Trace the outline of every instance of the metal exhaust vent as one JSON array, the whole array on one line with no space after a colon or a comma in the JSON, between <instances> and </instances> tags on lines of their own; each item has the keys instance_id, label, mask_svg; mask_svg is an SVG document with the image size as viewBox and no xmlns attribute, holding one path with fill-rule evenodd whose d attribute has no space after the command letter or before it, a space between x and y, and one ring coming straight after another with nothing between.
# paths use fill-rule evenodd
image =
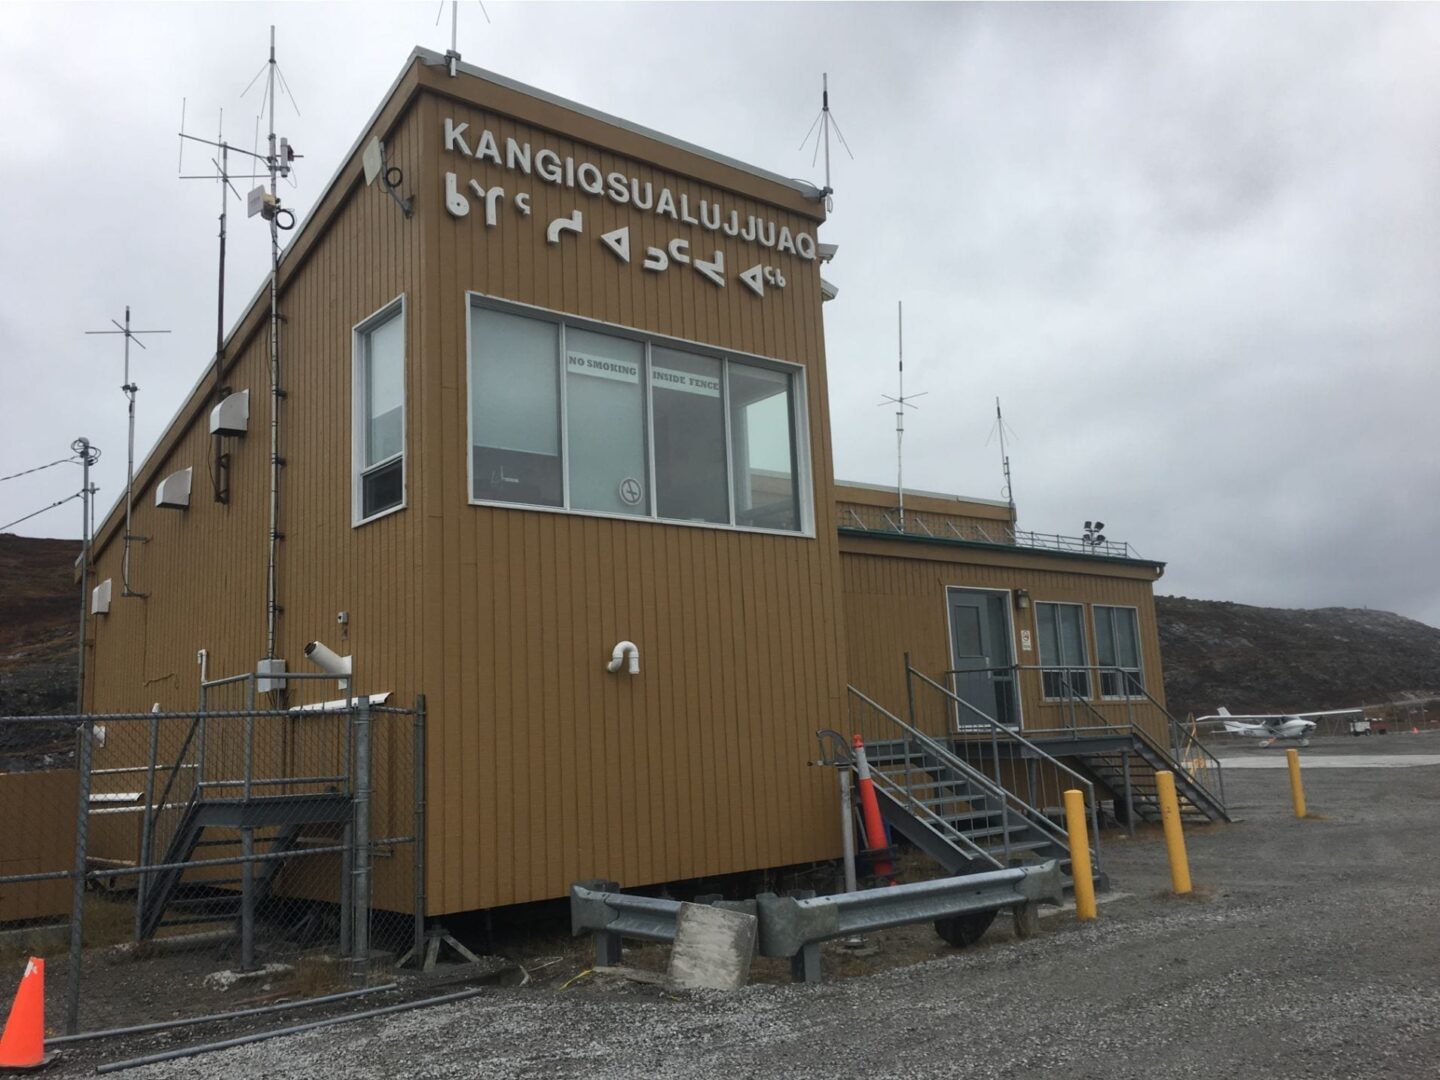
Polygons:
<instances>
[{"instance_id":1,"label":"metal exhaust vent","mask_svg":"<svg viewBox=\"0 0 1440 1080\"><path fill-rule=\"evenodd\" d=\"M186 468L164 478L156 488L156 507L180 509L188 509L190 502L193 468Z\"/></svg>"},{"instance_id":2,"label":"metal exhaust vent","mask_svg":"<svg viewBox=\"0 0 1440 1080\"><path fill-rule=\"evenodd\" d=\"M90 610L91 614L108 614L111 606L112 590L112 579L105 579L92 589L91 603Z\"/></svg>"},{"instance_id":3,"label":"metal exhaust vent","mask_svg":"<svg viewBox=\"0 0 1440 1080\"><path fill-rule=\"evenodd\" d=\"M210 415L210 431L212 435L222 435L233 436L245 434L248 430L249 408L249 391L245 390L231 394L214 407Z\"/></svg>"}]
</instances>

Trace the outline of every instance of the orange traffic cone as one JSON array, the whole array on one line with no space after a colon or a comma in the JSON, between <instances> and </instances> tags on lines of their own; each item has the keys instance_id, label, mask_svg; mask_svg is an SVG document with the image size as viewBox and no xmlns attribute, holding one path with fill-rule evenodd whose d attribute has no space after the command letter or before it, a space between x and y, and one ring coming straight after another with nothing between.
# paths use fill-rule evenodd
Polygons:
<instances>
[{"instance_id":1,"label":"orange traffic cone","mask_svg":"<svg viewBox=\"0 0 1440 1080\"><path fill-rule=\"evenodd\" d=\"M18 989L3 1033L0 1037L0 1070L24 1070L40 1068L49 1063L52 1058L44 1053L44 962L42 958L31 957L28 961Z\"/></svg>"}]
</instances>

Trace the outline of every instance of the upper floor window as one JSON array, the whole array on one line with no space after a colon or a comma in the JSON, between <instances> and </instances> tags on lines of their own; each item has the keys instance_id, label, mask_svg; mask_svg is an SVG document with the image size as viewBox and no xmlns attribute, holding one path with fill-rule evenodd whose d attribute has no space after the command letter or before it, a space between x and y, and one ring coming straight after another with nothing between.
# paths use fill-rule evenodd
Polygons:
<instances>
[{"instance_id":1,"label":"upper floor window","mask_svg":"<svg viewBox=\"0 0 1440 1080\"><path fill-rule=\"evenodd\" d=\"M1087 649L1082 604L1038 602L1034 605L1037 628L1044 697L1048 699L1071 697L1088 698L1090 693Z\"/></svg>"},{"instance_id":2,"label":"upper floor window","mask_svg":"<svg viewBox=\"0 0 1440 1080\"><path fill-rule=\"evenodd\" d=\"M1134 608L1095 605L1093 611L1095 624L1097 659L1101 696L1107 698L1121 698L1139 696L1143 693L1144 682L1140 652L1137 614Z\"/></svg>"},{"instance_id":3,"label":"upper floor window","mask_svg":"<svg viewBox=\"0 0 1440 1080\"><path fill-rule=\"evenodd\" d=\"M652 339L638 333L545 315L528 308L523 313L474 300L469 311L469 358L471 498L477 501L791 532L803 530L806 504L801 500L804 420L799 369Z\"/></svg>"},{"instance_id":4,"label":"upper floor window","mask_svg":"<svg viewBox=\"0 0 1440 1080\"><path fill-rule=\"evenodd\" d=\"M404 449L405 441L404 395L404 299L400 297L358 325L354 332L354 408L353 423L354 445L354 523L359 524L405 505Z\"/></svg>"}]
</instances>

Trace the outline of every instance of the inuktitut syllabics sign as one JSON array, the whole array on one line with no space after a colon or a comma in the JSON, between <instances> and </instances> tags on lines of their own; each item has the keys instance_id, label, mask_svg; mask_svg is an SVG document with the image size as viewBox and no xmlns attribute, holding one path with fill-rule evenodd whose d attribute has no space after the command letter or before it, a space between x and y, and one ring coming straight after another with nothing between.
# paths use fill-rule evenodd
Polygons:
<instances>
[{"instance_id":1,"label":"inuktitut syllabics sign","mask_svg":"<svg viewBox=\"0 0 1440 1080\"><path fill-rule=\"evenodd\" d=\"M486 185L448 170L445 174L445 206L452 217L464 218L473 211L483 215L487 229L499 227L503 213L531 216L533 208L530 181L576 191L592 199L603 200L754 245L757 249L755 263L735 274L739 281L759 298L770 288L784 288L785 275L771 259L782 254L812 262L818 253L814 236L756 215L703 198L693 204L687 192L673 193L670 188L614 170L606 172L593 162L509 137L499 140L490 128L478 128L446 118L443 122L445 151L497 166L516 176L514 184ZM623 264L638 259L642 270L662 274L674 266L688 266L719 288L727 285L727 270L724 250L693 251L687 236L674 235L661 246L633 246L630 225L597 234L596 240ZM558 246L568 234L579 238L588 235L584 205L547 223L546 243Z\"/></svg>"}]
</instances>

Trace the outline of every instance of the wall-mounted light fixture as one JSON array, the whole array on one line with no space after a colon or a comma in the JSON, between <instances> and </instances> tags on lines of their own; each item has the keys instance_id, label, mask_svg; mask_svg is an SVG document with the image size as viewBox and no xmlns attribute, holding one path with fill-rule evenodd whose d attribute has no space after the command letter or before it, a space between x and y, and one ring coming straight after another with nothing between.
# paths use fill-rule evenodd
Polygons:
<instances>
[{"instance_id":1,"label":"wall-mounted light fixture","mask_svg":"<svg viewBox=\"0 0 1440 1080\"><path fill-rule=\"evenodd\" d=\"M1030 595L1026 589L1017 589L1015 593L1015 604L1018 609L1025 610L1029 608L1031 603Z\"/></svg>"}]
</instances>

